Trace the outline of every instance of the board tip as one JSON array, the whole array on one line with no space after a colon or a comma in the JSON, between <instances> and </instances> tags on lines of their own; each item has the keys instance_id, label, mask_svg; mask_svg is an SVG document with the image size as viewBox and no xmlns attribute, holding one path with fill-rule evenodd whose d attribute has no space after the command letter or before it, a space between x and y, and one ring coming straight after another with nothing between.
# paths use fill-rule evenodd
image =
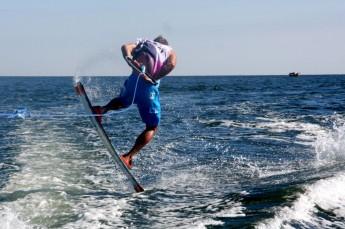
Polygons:
<instances>
[{"instance_id":1,"label":"board tip","mask_svg":"<svg viewBox=\"0 0 345 229\"><path fill-rule=\"evenodd\" d=\"M81 82L77 82L75 86L76 93L79 95L85 94L85 91L83 86Z\"/></svg>"},{"instance_id":2,"label":"board tip","mask_svg":"<svg viewBox=\"0 0 345 229\"><path fill-rule=\"evenodd\" d=\"M137 193L142 192L145 190L138 184L134 186L134 188Z\"/></svg>"}]
</instances>

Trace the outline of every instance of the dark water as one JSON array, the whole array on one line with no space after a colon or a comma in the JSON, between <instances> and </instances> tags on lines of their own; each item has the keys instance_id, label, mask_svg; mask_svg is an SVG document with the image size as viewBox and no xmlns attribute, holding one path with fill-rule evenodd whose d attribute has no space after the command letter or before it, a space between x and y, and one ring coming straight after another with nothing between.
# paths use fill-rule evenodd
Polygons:
<instances>
[{"instance_id":1,"label":"dark water","mask_svg":"<svg viewBox=\"0 0 345 229\"><path fill-rule=\"evenodd\" d=\"M305 76L297 78L283 76L211 77L171 77L163 80L161 86L162 119L159 131L153 142L143 150L135 160L134 174L147 191L140 194L133 193L125 178L115 166L87 118L70 115L82 113L82 108L73 88L73 78L0 78L1 113L5 114L24 106L35 116L24 119L0 116L0 228L345 228L345 76ZM121 152L129 151L137 135L144 129L137 111L135 107L123 113L115 114L105 118L104 125L115 147ZM104 104L118 93L125 78L82 78L94 104ZM47 117L54 114L61 116Z\"/></svg>"}]
</instances>

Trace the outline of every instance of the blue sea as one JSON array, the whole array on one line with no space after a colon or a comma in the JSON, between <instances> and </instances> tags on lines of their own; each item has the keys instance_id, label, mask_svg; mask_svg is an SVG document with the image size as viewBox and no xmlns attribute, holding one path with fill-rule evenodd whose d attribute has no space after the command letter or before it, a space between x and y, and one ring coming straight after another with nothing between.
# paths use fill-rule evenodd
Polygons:
<instances>
[{"instance_id":1,"label":"blue sea","mask_svg":"<svg viewBox=\"0 0 345 229\"><path fill-rule=\"evenodd\" d=\"M345 75L310 76L292 77L284 76L234 76L168 77L161 82L160 93L162 108L162 117L159 130L153 141L135 158L132 172L145 189L143 193L134 193L132 188L107 151L85 113L73 87L76 80L72 77L0 77L0 228L187 228L345 228ZM134 104L129 110L119 113L112 113L104 118L104 127L118 152L125 153L130 149L137 136L145 127ZM103 105L119 93L126 77L80 77L93 104ZM16 110L26 108L26 115L15 115Z\"/></svg>"}]
</instances>

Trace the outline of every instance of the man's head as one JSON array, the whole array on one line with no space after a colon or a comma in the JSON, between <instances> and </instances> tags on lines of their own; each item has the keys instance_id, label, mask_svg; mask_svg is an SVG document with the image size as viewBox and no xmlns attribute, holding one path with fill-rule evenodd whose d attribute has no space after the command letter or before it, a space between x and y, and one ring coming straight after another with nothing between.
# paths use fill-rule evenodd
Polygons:
<instances>
[{"instance_id":1,"label":"man's head","mask_svg":"<svg viewBox=\"0 0 345 229\"><path fill-rule=\"evenodd\" d=\"M165 45L169 45L168 41L161 35L160 35L154 39L154 41Z\"/></svg>"}]
</instances>

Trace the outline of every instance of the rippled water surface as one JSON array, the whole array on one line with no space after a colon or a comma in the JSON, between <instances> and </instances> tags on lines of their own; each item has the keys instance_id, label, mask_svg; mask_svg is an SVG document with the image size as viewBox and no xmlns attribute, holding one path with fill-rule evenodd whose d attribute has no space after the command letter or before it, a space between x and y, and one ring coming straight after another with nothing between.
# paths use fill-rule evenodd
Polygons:
<instances>
[{"instance_id":1,"label":"rippled water surface","mask_svg":"<svg viewBox=\"0 0 345 229\"><path fill-rule=\"evenodd\" d=\"M0 78L0 166L0 228L322 228L345 228L345 76L303 76L295 79L283 76L209 77L169 77L161 82L162 119L159 131L154 140L135 159L133 172L145 189L143 193L135 194L126 179L116 167L87 117L81 117L83 109L73 90L73 78L34 78L24 77ZM128 151L144 126L134 106L126 112L110 115L104 119L104 126L116 149L122 153ZM121 77L82 78L93 104L104 104L118 93L125 79ZM4 115L24 107L33 115L24 119Z\"/></svg>"}]
</instances>

